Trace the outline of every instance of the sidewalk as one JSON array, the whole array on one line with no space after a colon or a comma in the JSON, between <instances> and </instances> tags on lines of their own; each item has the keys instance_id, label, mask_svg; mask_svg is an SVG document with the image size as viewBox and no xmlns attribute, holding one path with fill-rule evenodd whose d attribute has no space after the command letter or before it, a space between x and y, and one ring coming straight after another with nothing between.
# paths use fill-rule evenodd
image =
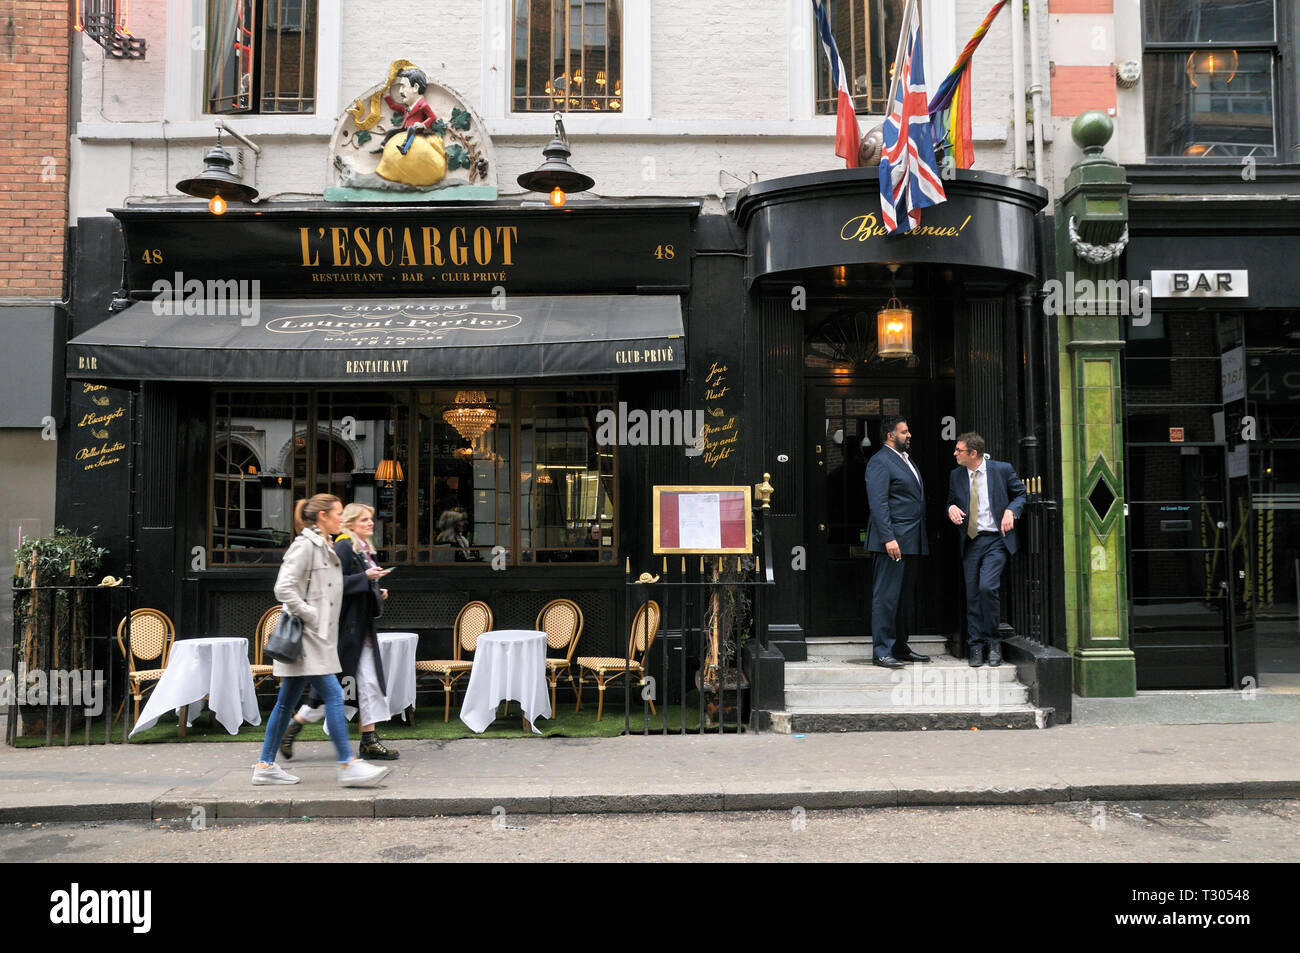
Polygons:
<instances>
[{"instance_id":1,"label":"sidewalk","mask_svg":"<svg viewBox=\"0 0 1300 953\"><path fill-rule=\"evenodd\" d=\"M1034 731L929 731L823 734L434 741L405 741L384 787L373 789L338 788L329 744L300 744L298 756L286 766L303 778L296 786L253 787L249 782L257 745L240 743L97 746L22 750L0 747L0 823L197 817L193 808L202 807L206 822L255 817L398 816L507 813L567 813L730 810L1020 803L1103 800L1300 797L1300 694L1261 693L1249 703L1235 693L1154 694L1132 699L1076 699L1079 723ZM1156 718L1169 722L1238 719L1238 723L1125 723Z\"/></svg>"}]
</instances>

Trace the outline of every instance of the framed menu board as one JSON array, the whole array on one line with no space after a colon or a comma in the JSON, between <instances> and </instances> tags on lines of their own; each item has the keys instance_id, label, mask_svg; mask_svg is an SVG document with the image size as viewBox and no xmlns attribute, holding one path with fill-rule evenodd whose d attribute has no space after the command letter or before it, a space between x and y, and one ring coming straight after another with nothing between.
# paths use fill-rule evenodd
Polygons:
<instances>
[{"instance_id":1,"label":"framed menu board","mask_svg":"<svg viewBox=\"0 0 1300 953\"><path fill-rule=\"evenodd\" d=\"M751 488L747 486L654 486L653 491L653 553L661 554L750 554L752 550Z\"/></svg>"}]
</instances>

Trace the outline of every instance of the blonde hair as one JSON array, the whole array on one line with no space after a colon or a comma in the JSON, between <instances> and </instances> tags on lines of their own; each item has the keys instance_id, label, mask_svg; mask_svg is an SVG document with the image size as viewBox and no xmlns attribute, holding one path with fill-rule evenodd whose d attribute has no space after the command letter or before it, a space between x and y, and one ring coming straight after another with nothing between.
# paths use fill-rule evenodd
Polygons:
<instances>
[{"instance_id":1,"label":"blonde hair","mask_svg":"<svg viewBox=\"0 0 1300 953\"><path fill-rule=\"evenodd\" d=\"M365 503L351 502L343 509L341 524L345 530L350 529L356 521L367 515L373 517L375 510ZM350 531L347 536L351 540L353 552L361 553L362 540Z\"/></svg>"}]
</instances>

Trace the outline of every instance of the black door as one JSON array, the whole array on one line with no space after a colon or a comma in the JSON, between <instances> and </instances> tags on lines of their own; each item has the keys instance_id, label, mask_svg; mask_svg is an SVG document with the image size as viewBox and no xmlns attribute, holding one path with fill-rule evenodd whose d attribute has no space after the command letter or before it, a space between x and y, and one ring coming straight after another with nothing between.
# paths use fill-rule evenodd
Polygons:
<instances>
[{"instance_id":1,"label":"black door","mask_svg":"<svg viewBox=\"0 0 1300 953\"><path fill-rule=\"evenodd\" d=\"M870 384L812 385L807 386L805 445L810 449L807 479L806 523L810 611L810 636L870 635L871 559L865 548L869 513L864 478L867 459L880 449L880 424L885 415L918 413L914 387L906 384ZM909 427L916 433L918 426L909 419ZM933 496L933 488L927 485L927 497Z\"/></svg>"},{"instance_id":2,"label":"black door","mask_svg":"<svg viewBox=\"0 0 1300 953\"><path fill-rule=\"evenodd\" d=\"M1232 516L1228 509L1223 447L1219 446L1155 445L1129 445L1127 466L1129 479L1128 566L1132 644L1137 661L1137 688L1221 688L1229 686L1231 613L1236 575L1231 562Z\"/></svg>"}]
</instances>

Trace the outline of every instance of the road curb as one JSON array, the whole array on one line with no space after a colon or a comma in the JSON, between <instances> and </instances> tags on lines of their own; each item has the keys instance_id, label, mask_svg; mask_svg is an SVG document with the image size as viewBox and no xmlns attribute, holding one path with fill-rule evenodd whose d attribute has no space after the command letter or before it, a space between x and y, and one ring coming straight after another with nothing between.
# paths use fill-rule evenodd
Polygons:
<instances>
[{"instance_id":1,"label":"road curb","mask_svg":"<svg viewBox=\"0 0 1300 953\"><path fill-rule=\"evenodd\" d=\"M629 814L683 812L788 811L797 806L806 810L876 807L993 806L1100 801L1171 801L1176 800L1300 798L1300 780L1271 779L1224 782L1076 784L1058 787L1033 784L1022 787L994 788L957 786L844 788L762 791L618 792L553 793L548 796L395 796L377 793L345 797L228 798L163 796L149 801L82 803L48 803L0 807L0 824L191 819L197 807L214 820L320 817L384 818L516 814Z\"/></svg>"}]
</instances>

